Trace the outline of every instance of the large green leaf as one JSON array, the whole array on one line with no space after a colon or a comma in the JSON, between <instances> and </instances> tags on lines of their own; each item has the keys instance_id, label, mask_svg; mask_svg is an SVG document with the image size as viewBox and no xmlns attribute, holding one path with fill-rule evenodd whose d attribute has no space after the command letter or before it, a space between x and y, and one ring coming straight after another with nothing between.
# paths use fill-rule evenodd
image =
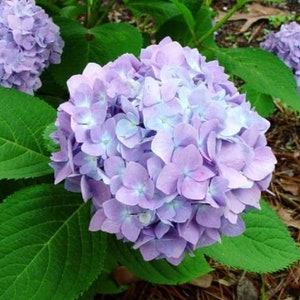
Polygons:
<instances>
[{"instance_id":1,"label":"large green leaf","mask_svg":"<svg viewBox=\"0 0 300 300\"><path fill-rule=\"evenodd\" d=\"M98 233L92 233L87 230L90 218L90 203L82 203L81 197L65 191L61 186L47 185L25 188L7 198L0 206L0 298L4 300L19 299L57 299L75 299L82 291L87 289L91 283L101 271L106 249L106 237Z\"/></svg>"},{"instance_id":2,"label":"large green leaf","mask_svg":"<svg viewBox=\"0 0 300 300\"><path fill-rule=\"evenodd\" d=\"M86 28L78 22L73 20L61 17L58 17L54 19L56 23L60 28L61 34L65 42L60 64L51 66L50 70L55 78L62 86L66 87L66 82L72 75L81 73L88 62L94 62L103 65L115 59L123 53L131 53L135 55L138 55L142 46L142 37L139 31L134 27L128 24L122 23L109 23L102 25L98 25L90 29Z\"/></svg>"},{"instance_id":3,"label":"large green leaf","mask_svg":"<svg viewBox=\"0 0 300 300\"><path fill-rule=\"evenodd\" d=\"M27 178L40 176L53 172L48 165L49 161L49 156L44 148L43 143L42 135L46 127L49 123L54 121L56 114L53 108L38 98L10 89L0 88L0 175L0 179L10 179Z\"/></svg>"},{"instance_id":4,"label":"large green leaf","mask_svg":"<svg viewBox=\"0 0 300 300\"><path fill-rule=\"evenodd\" d=\"M294 77L290 69L280 60L274 55L263 50L251 48L243 48L239 49L220 49L215 52L222 66L223 65L229 74L233 74L241 78L254 89L261 93L267 94L279 99L284 103L291 106L295 110L300 111L300 96L297 89L297 85Z\"/></svg>"},{"instance_id":5,"label":"large green leaf","mask_svg":"<svg viewBox=\"0 0 300 300\"><path fill-rule=\"evenodd\" d=\"M108 240L108 244L111 250L110 252L114 254L119 261L119 262L128 268L130 272L143 279L153 283L174 285L184 283L207 273L212 270L201 252L197 253L195 257L186 256L184 260L180 265L176 266L169 264L165 259L155 260L148 262L144 261L139 251L137 250L133 250L130 243L126 243L116 240L114 236L110 236Z\"/></svg>"},{"instance_id":6,"label":"large green leaf","mask_svg":"<svg viewBox=\"0 0 300 300\"><path fill-rule=\"evenodd\" d=\"M296 246L296 244L290 236L289 232L273 210L263 201L261 201L261 210L254 211L250 211L244 215L244 219L246 226L246 231L240 236L234 238L222 237L222 243L207 247L204 251L207 255L220 262L228 266L239 268L248 271L261 273L274 272L287 267L287 266L300 259L300 251Z\"/></svg>"}]
</instances>

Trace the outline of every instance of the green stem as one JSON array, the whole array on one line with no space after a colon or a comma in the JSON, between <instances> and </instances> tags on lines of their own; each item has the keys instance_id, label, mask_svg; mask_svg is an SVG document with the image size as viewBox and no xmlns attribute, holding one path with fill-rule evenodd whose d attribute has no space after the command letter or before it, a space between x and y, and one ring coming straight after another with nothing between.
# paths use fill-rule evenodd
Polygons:
<instances>
[{"instance_id":1,"label":"green stem","mask_svg":"<svg viewBox=\"0 0 300 300\"><path fill-rule=\"evenodd\" d=\"M263 274L261 274L261 280L262 284L261 291L261 300L266 300L265 285Z\"/></svg>"},{"instance_id":2,"label":"green stem","mask_svg":"<svg viewBox=\"0 0 300 300\"><path fill-rule=\"evenodd\" d=\"M91 21L92 17L92 7L93 5L90 0L87 0L87 4L86 19L86 27L89 28L91 27L92 19Z\"/></svg>"},{"instance_id":3,"label":"green stem","mask_svg":"<svg viewBox=\"0 0 300 300\"><path fill-rule=\"evenodd\" d=\"M109 0L107 4L103 10L101 15L96 22L95 25L101 24L103 21L107 16L109 12L112 8L115 2L115 0Z\"/></svg>"},{"instance_id":4,"label":"green stem","mask_svg":"<svg viewBox=\"0 0 300 300\"><path fill-rule=\"evenodd\" d=\"M233 14L234 14L240 9L247 3L251 2L253 1L237 1L237 3L229 10L225 16L221 19L209 30L199 39L198 39L197 43L198 45L208 38L215 32L223 26L223 24L227 22Z\"/></svg>"}]
</instances>

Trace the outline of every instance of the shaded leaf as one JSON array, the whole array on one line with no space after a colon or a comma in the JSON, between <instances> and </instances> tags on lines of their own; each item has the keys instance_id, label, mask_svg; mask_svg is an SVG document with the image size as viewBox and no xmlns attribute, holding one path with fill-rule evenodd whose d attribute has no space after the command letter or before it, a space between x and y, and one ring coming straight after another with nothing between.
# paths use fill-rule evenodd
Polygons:
<instances>
[{"instance_id":1,"label":"shaded leaf","mask_svg":"<svg viewBox=\"0 0 300 300\"><path fill-rule=\"evenodd\" d=\"M46 97L56 97L61 98L60 104L61 103L66 101L62 99L67 99L68 95L67 91L61 88L61 85L57 83L50 69L52 65L51 64L49 68L48 68L41 74L40 79L42 83L42 85L35 93L36 96L41 98L41 99L45 100ZM46 102L48 103L56 109L57 108L59 103L58 102L54 103L54 106L51 102Z\"/></svg>"},{"instance_id":2,"label":"shaded leaf","mask_svg":"<svg viewBox=\"0 0 300 300\"><path fill-rule=\"evenodd\" d=\"M60 11L60 15L67 18L77 20L77 19L80 15L84 15L87 9L85 5L77 6L79 5L75 5L71 6L63 7Z\"/></svg>"},{"instance_id":3,"label":"shaded leaf","mask_svg":"<svg viewBox=\"0 0 300 300\"><path fill-rule=\"evenodd\" d=\"M142 46L142 37L139 31L134 27L128 24L122 23L110 23L99 25L89 29L76 21L62 17L58 17L54 19L56 23L60 28L62 37L65 42L60 64L56 65L52 65L49 69L57 81L62 87L66 87L66 81L73 75L81 73L88 62L94 62L103 65L115 59L122 54L127 53L138 55Z\"/></svg>"},{"instance_id":4,"label":"shaded leaf","mask_svg":"<svg viewBox=\"0 0 300 300\"><path fill-rule=\"evenodd\" d=\"M156 34L157 40L161 40L167 36L171 37L173 41L176 41L183 45L187 45L192 38L192 37L191 33L182 15L177 15L163 24L159 29Z\"/></svg>"},{"instance_id":5,"label":"shaded leaf","mask_svg":"<svg viewBox=\"0 0 300 300\"><path fill-rule=\"evenodd\" d=\"M163 284L174 285L184 283L207 273L212 270L201 252L197 252L194 258L187 255L183 262L177 266L173 266L163 259L155 260L148 262L144 261L139 251L132 249L130 243L126 243L119 241L112 235L108 238L108 243L111 249L111 253L116 256L117 260L123 265L127 267L129 271L140 278L156 284Z\"/></svg>"},{"instance_id":6,"label":"shaded leaf","mask_svg":"<svg viewBox=\"0 0 300 300\"><path fill-rule=\"evenodd\" d=\"M199 10L195 18L196 22L195 27L195 34L197 39L199 39L209 31L212 27L213 26L212 21L212 11L209 7L203 6L199 9ZM214 59L214 54L212 50L207 50L217 48L217 45L216 45L214 33L213 33L203 41L200 45L199 50L202 55L206 56L208 60L210 60Z\"/></svg>"},{"instance_id":7,"label":"shaded leaf","mask_svg":"<svg viewBox=\"0 0 300 300\"><path fill-rule=\"evenodd\" d=\"M202 6L203 2L202 0L180 0L180 2L186 6L191 12L191 13L195 15L198 11L201 6Z\"/></svg>"},{"instance_id":8,"label":"shaded leaf","mask_svg":"<svg viewBox=\"0 0 300 300\"><path fill-rule=\"evenodd\" d=\"M172 18L177 15L180 15L181 13L176 6L168 1L157 0L149 1L139 0L136 0L132 1L127 1L126 5L135 15L146 14L151 16L154 18L155 22L154 27L158 28L164 23Z\"/></svg>"},{"instance_id":9,"label":"shaded leaf","mask_svg":"<svg viewBox=\"0 0 300 300\"><path fill-rule=\"evenodd\" d=\"M189 8L178 0L172 0L172 1L176 6L181 13L188 27L190 32L192 33L194 32L195 20L194 20L192 12L189 9Z\"/></svg>"},{"instance_id":10,"label":"shaded leaf","mask_svg":"<svg viewBox=\"0 0 300 300\"><path fill-rule=\"evenodd\" d=\"M60 12L60 8L55 4L49 1L45 0L36 0L35 3L43 8L48 14L52 16L54 15L58 15Z\"/></svg>"}]
</instances>

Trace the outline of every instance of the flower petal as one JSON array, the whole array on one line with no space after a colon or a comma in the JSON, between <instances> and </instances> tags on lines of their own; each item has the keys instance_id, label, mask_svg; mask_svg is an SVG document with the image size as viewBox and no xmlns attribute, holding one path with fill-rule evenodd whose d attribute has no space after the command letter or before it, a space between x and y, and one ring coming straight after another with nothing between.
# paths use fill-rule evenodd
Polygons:
<instances>
[{"instance_id":1,"label":"flower petal","mask_svg":"<svg viewBox=\"0 0 300 300\"><path fill-rule=\"evenodd\" d=\"M221 211L218 209L212 208L211 206L207 205L200 205L197 211L196 218L197 223L200 225L211 228L220 228L221 224L221 219L222 211Z\"/></svg>"},{"instance_id":2,"label":"flower petal","mask_svg":"<svg viewBox=\"0 0 300 300\"><path fill-rule=\"evenodd\" d=\"M156 187L161 191L168 195L175 193L177 190L177 181L180 174L180 172L176 165L171 163L171 164L166 165L162 170L157 179Z\"/></svg>"},{"instance_id":3,"label":"flower petal","mask_svg":"<svg viewBox=\"0 0 300 300\"><path fill-rule=\"evenodd\" d=\"M253 161L248 165L244 168L243 173L249 178L253 180L262 180L268 175L273 172L275 163L277 162L275 157L272 152L271 148L267 147L259 147L255 149L255 156Z\"/></svg>"},{"instance_id":4,"label":"flower petal","mask_svg":"<svg viewBox=\"0 0 300 300\"><path fill-rule=\"evenodd\" d=\"M180 194L189 199L196 200L200 200L205 198L207 192L208 184L210 182L206 181L208 180L199 182L194 180L191 178L186 177L183 181L180 187L180 183L178 186L177 185L179 194Z\"/></svg>"}]
</instances>

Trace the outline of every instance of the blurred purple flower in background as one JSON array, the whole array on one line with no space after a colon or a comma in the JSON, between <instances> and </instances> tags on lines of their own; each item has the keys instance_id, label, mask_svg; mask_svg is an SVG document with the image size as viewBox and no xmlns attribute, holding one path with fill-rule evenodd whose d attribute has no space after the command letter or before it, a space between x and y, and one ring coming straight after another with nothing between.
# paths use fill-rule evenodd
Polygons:
<instances>
[{"instance_id":1,"label":"blurred purple flower in background","mask_svg":"<svg viewBox=\"0 0 300 300\"><path fill-rule=\"evenodd\" d=\"M64 43L59 34L59 27L54 24L52 20L41 7L35 5L35 0L0 0L0 85L5 87L12 88L31 94L41 86L41 82L39 77L44 69L51 63L55 64L59 63Z\"/></svg>"},{"instance_id":2,"label":"blurred purple flower in background","mask_svg":"<svg viewBox=\"0 0 300 300\"><path fill-rule=\"evenodd\" d=\"M268 188L276 160L266 142L265 134L270 123L252 110L243 95L239 93L217 62L206 62L196 49L184 48L169 38L165 38L157 45L152 45L142 50L139 60L128 54L121 55L117 60L102 67L94 63L88 64L82 74L71 77L68 82L70 100L60 105L56 122L57 130L51 135L60 148L59 152L53 153L51 165L55 170L55 183L65 180L65 187L72 191L81 191L84 200L92 199L94 212L90 225L91 232L99 230L115 234L118 239L132 242L135 249L139 249L145 260L165 258L171 263L177 265L183 260L185 253L192 255L194 250L221 241L221 235L234 236L240 235L246 229L240 214L246 210L259 208L260 192Z\"/></svg>"},{"instance_id":3,"label":"blurred purple flower in background","mask_svg":"<svg viewBox=\"0 0 300 300\"><path fill-rule=\"evenodd\" d=\"M284 62L292 71L295 75L298 87L300 93L300 25L296 22L292 22L290 23L281 25L279 32L272 32L267 35L264 42L259 45L262 49L270 52L274 54Z\"/></svg>"}]
</instances>

